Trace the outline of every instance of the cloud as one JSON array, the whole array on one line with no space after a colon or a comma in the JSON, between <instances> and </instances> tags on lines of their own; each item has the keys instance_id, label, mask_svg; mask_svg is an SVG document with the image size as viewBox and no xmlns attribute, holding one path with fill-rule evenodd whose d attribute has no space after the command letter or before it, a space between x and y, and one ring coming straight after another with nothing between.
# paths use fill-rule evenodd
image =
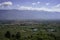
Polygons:
<instances>
[{"instance_id":1,"label":"cloud","mask_svg":"<svg viewBox=\"0 0 60 40\"><path fill-rule=\"evenodd\" d=\"M36 3L32 3L32 5L36 5Z\"/></svg>"},{"instance_id":2,"label":"cloud","mask_svg":"<svg viewBox=\"0 0 60 40\"><path fill-rule=\"evenodd\" d=\"M44 7L39 7L27 6L22 6L18 4L17 3L16 8L19 10L30 10L34 11L34 10L39 11L43 10L42 11L55 12L60 12L60 4L55 5L55 6L50 7L52 8ZM2 7L3 8L8 7L12 8L11 9L13 8L9 6L12 6L13 4L13 3L9 1L7 2L0 3L0 9ZM32 5L36 5L41 3L38 1L39 2L32 3ZM49 5L51 3L46 3L46 5ZM9 9L10 8L8 8L8 9Z\"/></svg>"},{"instance_id":3,"label":"cloud","mask_svg":"<svg viewBox=\"0 0 60 40\"><path fill-rule=\"evenodd\" d=\"M56 8L60 7L60 4L58 4L55 6L53 7L58 7Z\"/></svg>"},{"instance_id":4,"label":"cloud","mask_svg":"<svg viewBox=\"0 0 60 40\"><path fill-rule=\"evenodd\" d=\"M17 9L22 10L32 10L33 8L32 7L22 6Z\"/></svg>"},{"instance_id":5,"label":"cloud","mask_svg":"<svg viewBox=\"0 0 60 40\"><path fill-rule=\"evenodd\" d=\"M41 3L38 1L39 2L32 3L32 5L36 5Z\"/></svg>"},{"instance_id":6,"label":"cloud","mask_svg":"<svg viewBox=\"0 0 60 40\"><path fill-rule=\"evenodd\" d=\"M12 6L13 3L9 1L7 2L0 3L0 7L7 7Z\"/></svg>"},{"instance_id":7,"label":"cloud","mask_svg":"<svg viewBox=\"0 0 60 40\"><path fill-rule=\"evenodd\" d=\"M51 3L46 3L46 5L49 5Z\"/></svg>"},{"instance_id":8,"label":"cloud","mask_svg":"<svg viewBox=\"0 0 60 40\"><path fill-rule=\"evenodd\" d=\"M60 9L50 8L43 7L37 8L25 6L21 6L17 9L20 10L30 10L34 11L34 10L39 11L43 10L42 11L54 12L60 12Z\"/></svg>"},{"instance_id":9,"label":"cloud","mask_svg":"<svg viewBox=\"0 0 60 40\"><path fill-rule=\"evenodd\" d=\"M37 3L38 4L40 4L39 0Z\"/></svg>"},{"instance_id":10,"label":"cloud","mask_svg":"<svg viewBox=\"0 0 60 40\"><path fill-rule=\"evenodd\" d=\"M21 5L17 4L18 7Z\"/></svg>"},{"instance_id":11,"label":"cloud","mask_svg":"<svg viewBox=\"0 0 60 40\"><path fill-rule=\"evenodd\" d=\"M17 3L16 7L20 7L19 3L18 5Z\"/></svg>"}]
</instances>

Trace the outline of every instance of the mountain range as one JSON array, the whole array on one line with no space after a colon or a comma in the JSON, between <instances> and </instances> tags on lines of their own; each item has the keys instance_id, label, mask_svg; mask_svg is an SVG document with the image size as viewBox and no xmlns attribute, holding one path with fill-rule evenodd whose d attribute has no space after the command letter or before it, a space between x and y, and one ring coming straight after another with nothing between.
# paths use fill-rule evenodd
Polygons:
<instances>
[{"instance_id":1,"label":"mountain range","mask_svg":"<svg viewBox=\"0 0 60 40\"><path fill-rule=\"evenodd\" d=\"M60 20L60 12L52 12L42 11L38 11L26 10L16 10L12 9L14 10L0 10L0 20Z\"/></svg>"}]
</instances>

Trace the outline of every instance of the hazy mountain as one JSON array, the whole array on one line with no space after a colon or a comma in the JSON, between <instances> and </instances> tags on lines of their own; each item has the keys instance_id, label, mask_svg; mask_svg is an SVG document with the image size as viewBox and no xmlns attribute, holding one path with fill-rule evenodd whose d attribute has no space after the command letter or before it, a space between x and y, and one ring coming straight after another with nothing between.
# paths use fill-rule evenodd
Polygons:
<instances>
[{"instance_id":1,"label":"hazy mountain","mask_svg":"<svg viewBox=\"0 0 60 40\"><path fill-rule=\"evenodd\" d=\"M60 20L60 13L58 12L53 12L41 11L37 11L25 10L0 10L0 20L24 20L22 19L26 20L27 19L32 20L30 19L37 20Z\"/></svg>"}]
</instances>

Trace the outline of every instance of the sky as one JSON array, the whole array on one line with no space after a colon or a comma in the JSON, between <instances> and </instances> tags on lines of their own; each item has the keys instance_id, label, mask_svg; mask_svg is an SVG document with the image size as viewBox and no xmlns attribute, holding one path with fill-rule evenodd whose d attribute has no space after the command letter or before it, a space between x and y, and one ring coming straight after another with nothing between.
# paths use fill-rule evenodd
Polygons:
<instances>
[{"instance_id":1,"label":"sky","mask_svg":"<svg viewBox=\"0 0 60 40\"><path fill-rule=\"evenodd\" d=\"M60 19L60 0L0 0L0 10L8 10L12 9L23 10L31 10L32 12L32 13L28 12L30 13L26 12L25 15L22 11L21 15L19 11L19 13L17 12L13 14L12 13L14 12L11 13L10 12L5 13L3 12L1 13L0 11L0 16L1 14L0 18L3 18L4 20L5 17L9 19L10 19L10 18L13 19L14 18L18 18L19 20L20 16L22 18L37 18L50 19ZM33 14L33 10L34 11L39 11L42 13L38 13L38 12ZM43 12L41 12L42 10ZM9 14L7 13L9 13L11 14ZM12 18L11 17L12 14L12 17ZM45 12L46 12L46 13L45 14ZM27 14L26 15L26 13L27 13ZM19 15L19 16L18 17L18 15ZM32 16L31 17L31 15L32 15Z\"/></svg>"},{"instance_id":2,"label":"sky","mask_svg":"<svg viewBox=\"0 0 60 40\"><path fill-rule=\"evenodd\" d=\"M56 12L60 12L60 0L0 0L0 9L12 9L25 10L34 10L39 11L43 10L43 11Z\"/></svg>"}]
</instances>

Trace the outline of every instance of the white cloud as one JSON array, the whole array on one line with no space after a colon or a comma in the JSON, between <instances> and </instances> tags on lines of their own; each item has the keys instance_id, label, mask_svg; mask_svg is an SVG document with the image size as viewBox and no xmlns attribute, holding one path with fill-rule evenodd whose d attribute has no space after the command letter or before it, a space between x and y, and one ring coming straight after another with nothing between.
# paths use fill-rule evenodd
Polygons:
<instances>
[{"instance_id":1,"label":"white cloud","mask_svg":"<svg viewBox=\"0 0 60 40\"><path fill-rule=\"evenodd\" d=\"M32 10L41 11L42 10L43 11L54 12L60 12L60 9L50 8L41 7L39 8L29 7L25 6L21 6L17 9L20 10L30 10L34 11Z\"/></svg>"},{"instance_id":2,"label":"white cloud","mask_svg":"<svg viewBox=\"0 0 60 40\"><path fill-rule=\"evenodd\" d=\"M38 4L40 4L39 0L37 3Z\"/></svg>"},{"instance_id":3,"label":"white cloud","mask_svg":"<svg viewBox=\"0 0 60 40\"><path fill-rule=\"evenodd\" d=\"M18 4L15 6L20 7L20 5Z\"/></svg>"},{"instance_id":4,"label":"white cloud","mask_svg":"<svg viewBox=\"0 0 60 40\"><path fill-rule=\"evenodd\" d=\"M57 6L52 6L51 8L45 7L34 7L30 6L32 7L28 6L21 6L18 4L16 5L18 10L32 10L33 11L34 10L39 11L43 10L42 11L54 12L60 12L60 7L59 9L60 5L60 4L55 5ZM12 6L13 4L13 3L9 1L7 2L0 3L0 7L4 8L5 7ZM35 2L37 3L32 3L32 5L36 5L41 3L39 2ZM49 5L51 3L46 3L46 5Z\"/></svg>"},{"instance_id":5,"label":"white cloud","mask_svg":"<svg viewBox=\"0 0 60 40\"><path fill-rule=\"evenodd\" d=\"M36 3L32 3L32 5L36 5Z\"/></svg>"},{"instance_id":6,"label":"white cloud","mask_svg":"<svg viewBox=\"0 0 60 40\"><path fill-rule=\"evenodd\" d=\"M46 3L46 5L49 5L51 3Z\"/></svg>"},{"instance_id":7,"label":"white cloud","mask_svg":"<svg viewBox=\"0 0 60 40\"><path fill-rule=\"evenodd\" d=\"M29 10L33 8L31 7L22 6L17 9L21 10Z\"/></svg>"},{"instance_id":8,"label":"white cloud","mask_svg":"<svg viewBox=\"0 0 60 40\"><path fill-rule=\"evenodd\" d=\"M56 8L60 7L60 4L58 4L55 6L53 7L58 7Z\"/></svg>"},{"instance_id":9,"label":"white cloud","mask_svg":"<svg viewBox=\"0 0 60 40\"><path fill-rule=\"evenodd\" d=\"M39 2L32 3L32 5L36 5L41 3L38 1Z\"/></svg>"},{"instance_id":10,"label":"white cloud","mask_svg":"<svg viewBox=\"0 0 60 40\"><path fill-rule=\"evenodd\" d=\"M12 2L9 1L7 2L0 3L0 7L7 7L12 6Z\"/></svg>"}]
</instances>

